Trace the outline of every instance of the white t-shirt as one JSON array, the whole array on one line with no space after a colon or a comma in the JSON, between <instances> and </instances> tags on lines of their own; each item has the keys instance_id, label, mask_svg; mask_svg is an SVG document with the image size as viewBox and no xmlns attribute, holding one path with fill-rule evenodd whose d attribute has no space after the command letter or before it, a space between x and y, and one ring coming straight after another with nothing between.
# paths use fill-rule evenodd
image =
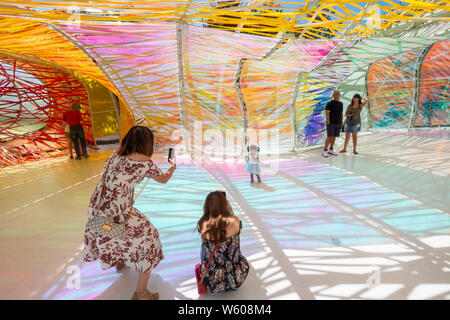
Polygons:
<instances>
[{"instance_id":1,"label":"white t-shirt","mask_svg":"<svg viewBox=\"0 0 450 320\"><path fill-rule=\"evenodd\" d=\"M253 158L250 154L249 156L249 160L248 163L251 164L258 164L258 162L257 157Z\"/></svg>"}]
</instances>

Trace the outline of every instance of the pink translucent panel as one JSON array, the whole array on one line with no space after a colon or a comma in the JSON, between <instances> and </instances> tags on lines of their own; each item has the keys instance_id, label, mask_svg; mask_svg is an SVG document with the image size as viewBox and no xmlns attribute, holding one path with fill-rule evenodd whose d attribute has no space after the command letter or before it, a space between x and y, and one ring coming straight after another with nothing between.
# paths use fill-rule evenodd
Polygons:
<instances>
[{"instance_id":1,"label":"pink translucent panel","mask_svg":"<svg viewBox=\"0 0 450 320\"><path fill-rule=\"evenodd\" d=\"M144 25L138 24L98 25L64 26L60 26L68 34L90 55L95 59L97 64L103 69L119 91L134 114L136 123L145 124L156 131L156 136L161 143L171 143L180 136L173 136L176 129L181 129L178 78L176 29L174 23L156 23Z\"/></svg>"},{"instance_id":2,"label":"pink translucent panel","mask_svg":"<svg viewBox=\"0 0 450 320\"><path fill-rule=\"evenodd\" d=\"M185 98L187 121L186 125L189 132L193 133L195 121L201 121L204 130L213 128L223 131L227 129L242 129L243 114L240 105L234 83L237 69L241 58L252 59L259 59L279 41L277 39L234 33L211 29L189 26L186 44L183 51L184 57L184 70Z\"/></svg>"}]
</instances>

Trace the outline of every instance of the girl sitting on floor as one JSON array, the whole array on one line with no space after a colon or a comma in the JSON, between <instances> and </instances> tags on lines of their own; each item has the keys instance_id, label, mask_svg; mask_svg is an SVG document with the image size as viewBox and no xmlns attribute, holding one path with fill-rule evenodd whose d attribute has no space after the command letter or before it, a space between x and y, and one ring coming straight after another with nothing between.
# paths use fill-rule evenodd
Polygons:
<instances>
[{"instance_id":1,"label":"girl sitting on floor","mask_svg":"<svg viewBox=\"0 0 450 320\"><path fill-rule=\"evenodd\" d=\"M231 205L226 198L225 192L221 191L215 191L208 194L204 204L203 215L198 222L197 229L200 234L202 239L201 252L201 273L203 276L203 282L209 291L213 294L223 293L229 291L234 291L241 287L248 275L250 268L248 261L242 254L240 248L240 234L242 227L242 223L239 218L232 213Z\"/></svg>"}]
</instances>

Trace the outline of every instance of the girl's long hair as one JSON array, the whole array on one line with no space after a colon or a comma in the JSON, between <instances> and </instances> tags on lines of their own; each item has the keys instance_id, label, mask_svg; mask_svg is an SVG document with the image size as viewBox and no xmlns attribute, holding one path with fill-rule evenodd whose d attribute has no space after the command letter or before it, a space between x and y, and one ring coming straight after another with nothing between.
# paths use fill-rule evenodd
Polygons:
<instances>
[{"instance_id":1,"label":"girl's long hair","mask_svg":"<svg viewBox=\"0 0 450 320\"><path fill-rule=\"evenodd\" d=\"M362 102L362 98L359 94L355 94L352 98L350 103L348 107L352 106L353 108L353 101L356 96L358 99L359 106L361 106Z\"/></svg>"},{"instance_id":2,"label":"girl's long hair","mask_svg":"<svg viewBox=\"0 0 450 320\"><path fill-rule=\"evenodd\" d=\"M222 242L222 241L226 240L226 236L228 223L224 218L232 216L231 215L225 195L222 191L216 191L209 193L205 201L203 209L203 215L198 222L197 227L197 232L202 233L203 224L207 221L209 221L209 226L207 230L202 235L202 239L205 239L206 234L208 234L210 239L216 241Z\"/></svg>"},{"instance_id":3,"label":"girl's long hair","mask_svg":"<svg viewBox=\"0 0 450 320\"><path fill-rule=\"evenodd\" d=\"M137 153L145 155L151 157L153 153L154 147L154 135L148 127L142 126L133 126L128 132L122 140L118 153L121 156L125 156L130 154Z\"/></svg>"}]
</instances>

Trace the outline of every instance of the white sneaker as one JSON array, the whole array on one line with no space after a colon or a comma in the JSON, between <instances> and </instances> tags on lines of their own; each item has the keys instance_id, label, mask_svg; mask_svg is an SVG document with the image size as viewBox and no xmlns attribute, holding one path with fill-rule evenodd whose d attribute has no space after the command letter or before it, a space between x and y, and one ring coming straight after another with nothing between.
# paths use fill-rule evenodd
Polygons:
<instances>
[{"instance_id":1,"label":"white sneaker","mask_svg":"<svg viewBox=\"0 0 450 320\"><path fill-rule=\"evenodd\" d=\"M324 150L322 154L323 157L328 157L328 151L326 151Z\"/></svg>"},{"instance_id":2,"label":"white sneaker","mask_svg":"<svg viewBox=\"0 0 450 320\"><path fill-rule=\"evenodd\" d=\"M330 154L335 156L339 155L333 151L335 150L330 149L329 151L328 149L328 154Z\"/></svg>"}]
</instances>

